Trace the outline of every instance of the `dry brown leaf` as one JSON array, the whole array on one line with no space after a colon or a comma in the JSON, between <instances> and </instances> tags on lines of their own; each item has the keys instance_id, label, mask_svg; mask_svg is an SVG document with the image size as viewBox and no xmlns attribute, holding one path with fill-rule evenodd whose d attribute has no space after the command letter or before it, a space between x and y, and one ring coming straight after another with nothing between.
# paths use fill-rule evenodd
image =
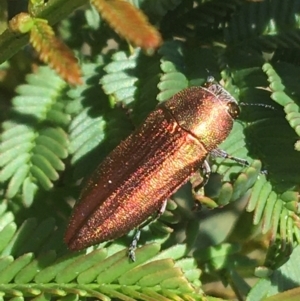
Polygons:
<instances>
[{"instance_id":1,"label":"dry brown leaf","mask_svg":"<svg viewBox=\"0 0 300 301\"><path fill-rule=\"evenodd\" d=\"M30 41L32 45L38 53L41 60L48 64L66 81L72 85L82 84L81 75L81 71L76 58L73 54L71 50L61 41L57 39L52 28L45 19L34 19L34 24L30 32Z\"/></svg>"},{"instance_id":2,"label":"dry brown leaf","mask_svg":"<svg viewBox=\"0 0 300 301\"><path fill-rule=\"evenodd\" d=\"M90 0L95 6L102 16L118 34L134 44L135 45L143 48L149 50L154 49L160 46L162 39L160 34L148 21L147 17L138 9L128 2L123 0Z\"/></svg>"}]
</instances>

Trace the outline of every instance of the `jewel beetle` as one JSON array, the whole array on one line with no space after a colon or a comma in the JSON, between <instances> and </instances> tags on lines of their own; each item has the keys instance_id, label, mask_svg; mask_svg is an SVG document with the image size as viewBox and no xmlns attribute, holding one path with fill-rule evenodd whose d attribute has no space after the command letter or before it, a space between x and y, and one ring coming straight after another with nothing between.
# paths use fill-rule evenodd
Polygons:
<instances>
[{"instance_id":1,"label":"jewel beetle","mask_svg":"<svg viewBox=\"0 0 300 301\"><path fill-rule=\"evenodd\" d=\"M70 250L79 250L97 243L118 238L138 227L152 215L159 211L165 201L199 169L203 169L207 165L205 160L211 152L224 157L231 157L216 147L228 136L240 111L236 100L220 85L210 77L203 87L190 87L176 94L168 100L159 104L148 116L142 124L126 139L119 144L102 162L87 181L75 206L65 234L65 241Z\"/></svg>"}]
</instances>

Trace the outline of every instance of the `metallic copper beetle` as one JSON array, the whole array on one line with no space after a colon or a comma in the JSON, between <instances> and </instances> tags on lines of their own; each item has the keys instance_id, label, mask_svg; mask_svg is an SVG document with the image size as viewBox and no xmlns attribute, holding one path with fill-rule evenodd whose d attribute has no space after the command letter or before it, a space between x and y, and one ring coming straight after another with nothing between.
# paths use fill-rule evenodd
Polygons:
<instances>
[{"instance_id":1,"label":"metallic copper beetle","mask_svg":"<svg viewBox=\"0 0 300 301\"><path fill-rule=\"evenodd\" d=\"M190 87L178 93L166 101L161 103L151 112L143 123L125 140L116 147L97 168L87 182L73 211L65 236L65 241L71 250L79 250L94 244L120 237L142 224L149 216L159 211L164 201L189 179L197 170L202 168L208 154L214 150L229 134L232 128L234 120L239 115L239 108L235 99L217 83L210 80L202 87Z\"/></svg>"}]
</instances>

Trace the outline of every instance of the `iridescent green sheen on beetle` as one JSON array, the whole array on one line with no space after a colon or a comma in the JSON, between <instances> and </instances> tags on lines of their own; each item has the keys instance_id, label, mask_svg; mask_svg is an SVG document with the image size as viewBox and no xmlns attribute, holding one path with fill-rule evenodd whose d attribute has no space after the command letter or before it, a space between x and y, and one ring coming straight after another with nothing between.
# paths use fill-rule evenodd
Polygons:
<instances>
[{"instance_id":1,"label":"iridescent green sheen on beetle","mask_svg":"<svg viewBox=\"0 0 300 301\"><path fill-rule=\"evenodd\" d=\"M160 210L163 203L199 169L203 168L207 155L214 150L229 134L232 128L234 120L239 115L239 108L235 99L218 84L210 80L202 87L190 87L178 93L165 102L159 104L155 110L149 114L145 121L125 140L120 143L97 168L87 182L73 211L65 237L65 241L71 250L79 250L97 243L118 238L142 224L149 217Z\"/></svg>"}]
</instances>

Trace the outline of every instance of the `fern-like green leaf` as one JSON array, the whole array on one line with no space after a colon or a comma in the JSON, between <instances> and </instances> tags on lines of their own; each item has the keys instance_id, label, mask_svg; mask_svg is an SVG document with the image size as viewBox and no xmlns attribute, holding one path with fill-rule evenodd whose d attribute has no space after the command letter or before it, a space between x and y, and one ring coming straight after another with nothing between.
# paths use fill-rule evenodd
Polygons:
<instances>
[{"instance_id":1,"label":"fern-like green leaf","mask_svg":"<svg viewBox=\"0 0 300 301\"><path fill-rule=\"evenodd\" d=\"M282 83L281 79L273 68L270 64L266 63L263 67L263 70L267 73L270 84L270 88L271 88L273 93L271 95L272 99L284 107L284 110L286 114L286 118L290 125L295 131L298 136L300 136L300 119L299 106L296 101L291 98L285 91L285 87ZM300 93L300 89L297 89L297 92ZM291 95L294 91L290 91ZM295 70L296 72L299 70Z\"/></svg>"},{"instance_id":2,"label":"fern-like green leaf","mask_svg":"<svg viewBox=\"0 0 300 301\"><path fill-rule=\"evenodd\" d=\"M136 89L135 83L137 80L137 76L131 75L132 71L136 68L137 64L136 60L139 52L137 51L129 57L123 52L115 53L112 57L112 62L106 65L104 69L107 73L100 81L106 94L114 96L114 102L122 102L125 104L129 104L133 102Z\"/></svg>"},{"instance_id":3,"label":"fern-like green leaf","mask_svg":"<svg viewBox=\"0 0 300 301\"><path fill-rule=\"evenodd\" d=\"M77 179L92 172L95 167L113 147L119 143L120 139L127 136L132 126L127 117L126 112L119 108L112 108L110 103L109 96L104 94L98 85L100 77L105 79L107 75L103 77L103 73L98 74L99 64L91 64L84 69L84 80L87 86L85 88L87 91L84 96L80 93L84 88L76 88L68 94L76 104L75 106L68 106L68 111L74 115L69 128L69 136L70 140L69 151L72 155L72 163L75 167L75 173L74 177ZM118 63L115 62L116 68L125 68L135 62L125 62L123 61L119 63L124 67L118 67ZM111 67L115 70L114 68L112 63ZM122 92L117 95L123 95ZM109 93L113 93L111 90Z\"/></svg>"},{"instance_id":4,"label":"fern-like green leaf","mask_svg":"<svg viewBox=\"0 0 300 301\"><path fill-rule=\"evenodd\" d=\"M58 256L54 250L41 253L37 259L34 253L38 252L38 244L44 244L48 238L47 229L55 224L53 219L46 220L39 225L36 220L32 219L24 223L20 229L6 246L6 248L15 247L19 244L16 238L24 240L28 237L33 238L25 244L29 249L16 250L19 254L15 259L10 256L3 256L0 262L0 290L7 297L25 296L38 297L46 293L49 297L64 296L71 298L75 296L97 297L105 300L114 297L127 301L129 297L133 300L140 299L142 294L147 299L154 295L151 287L156 286L155 294L160 301L173 295L178 295L184 300L201 300L196 291L198 271L196 263L191 259L182 259L185 255L186 250L184 246L179 245L165 250L158 256L160 248L159 244L148 244L137 250L137 260L134 264L128 260L126 247L112 252L107 249L96 249L86 254L82 252ZM0 240L7 235L3 229L0 233ZM162 267L165 267L164 272L160 272ZM174 260L181 259L175 264ZM168 300L177 300L175 297ZM194 282L194 286L192 286L190 281ZM189 276L189 282L185 275Z\"/></svg>"},{"instance_id":5,"label":"fern-like green leaf","mask_svg":"<svg viewBox=\"0 0 300 301\"><path fill-rule=\"evenodd\" d=\"M59 176L58 171L64 170L64 164L61 160L67 157L68 153L66 148L68 139L66 133L63 128L69 123L70 119L69 115L65 114L62 90L65 86L62 80L46 67L40 68L37 74L28 75L27 80L28 84L18 86L17 91L18 95L13 100L12 120L3 124L4 131L1 136L0 151L1 149L0 160L2 169L0 173L0 178L1 182L8 182L6 193L7 198L13 198L17 193L21 193L25 205L28 206L32 203L36 191L41 187L47 190L51 189L53 185L52 181L58 180Z\"/></svg>"},{"instance_id":6,"label":"fern-like green leaf","mask_svg":"<svg viewBox=\"0 0 300 301\"><path fill-rule=\"evenodd\" d=\"M278 244L277 238L279 234L280 239L279 243L283 251L289 252L292 245L299 244L299 214L295 204L295 198L293 190L299 179L299 174L296 169L300 158L296 151L293 148L295 138L278 108L270 106L270 98L274 99L285 108L287 106L291 108L292 99L285 94L284 87L281 82L280 78L272 68L270 64L265 64L262 69L267 73L271 89L275 92L271 92L257 88L245 88L241 94L246 101L254 100L262 106L265 104L265 113L260 110L260 113L252 114L251 121L244 114L244 118L250 121L244 130L245 136L242 140L251 139L256 142L247 149L255 153L259 153L265 163L265 167L268 171L267 176L259 175L254 184L248 204L246 209L250 212L254 211L254 217L253 224L260 225L263 233L271 233L271 244ZM253 75L261 71L248 68L246 85L249 87L249 83L253 82L253 85L266 86L263 79L259 76L256 80ZM276 176L280 174L282 177L285 173L284 181ZM233 145L230 138L224 142ZM295 71L290 67L290 74ZM281 196L281 190L285 192ZM290 124L292 128L294 123ZM280 66L284 68L284 64ZM234 153L231 149L230 153ZM237 152L236 155L241 156ZM288 120L293 120L287 117Z\"/></svg>"},{"instance_id":7,"label":"fern-like green leaf","mask_svg":"<svg viewBox=\"0 0 300 301\"><path fill-rule=\"evenodd\" d=\"M299 15L299 2L294 0L289 0L289 10L284 9L283 1L276 0L271 2L267 1L255 2L249 2L243 5L239 11L233 16L226 29L225 33L226 39L228 44L238 46L249 46L262 49L269 51L281 47L287 48L288 47L299 47Z\"/></svg>"},{"instance_id":8,"label":"fern-like green leaf","mask_svg":"<svg viewBox=\"0 0 300 301\"><path fill-rule=\"evenodd\" d=\"M299 288L299 271L297 267L297 263L299 259L299 245L295 250L293 254L291 255L290 260L283 265L268 278L260 279L253 288L248 296L247 300L251 301L257 300L261 300L262 296L267 300L283 300L282 298L284 295L282 296L279 295L279 298L274 298L279 292L287 291L292 292L291 288ZM286 299L292 297L288 294L284 294ZM265 297L273 296L273 298L267 298Z\"/></svg>"},{"instance_id":9,"label":"fern-like green leaf","mask_svg":"<svg viewBox=\"0 0 300 301\"><path fill-rule=\"evenodd\" d=\"M184 62L182 54L181 43L171 42L163 45L160 50L160 54L162 55L161 64L161 70L165 73L161 77L158 86L161 92L158 94L157 98L160 102L168 99L175 94L183 89L188 87L188 81L183 73L181 72L184 68Z\"/></svg>"}]
</instances>

